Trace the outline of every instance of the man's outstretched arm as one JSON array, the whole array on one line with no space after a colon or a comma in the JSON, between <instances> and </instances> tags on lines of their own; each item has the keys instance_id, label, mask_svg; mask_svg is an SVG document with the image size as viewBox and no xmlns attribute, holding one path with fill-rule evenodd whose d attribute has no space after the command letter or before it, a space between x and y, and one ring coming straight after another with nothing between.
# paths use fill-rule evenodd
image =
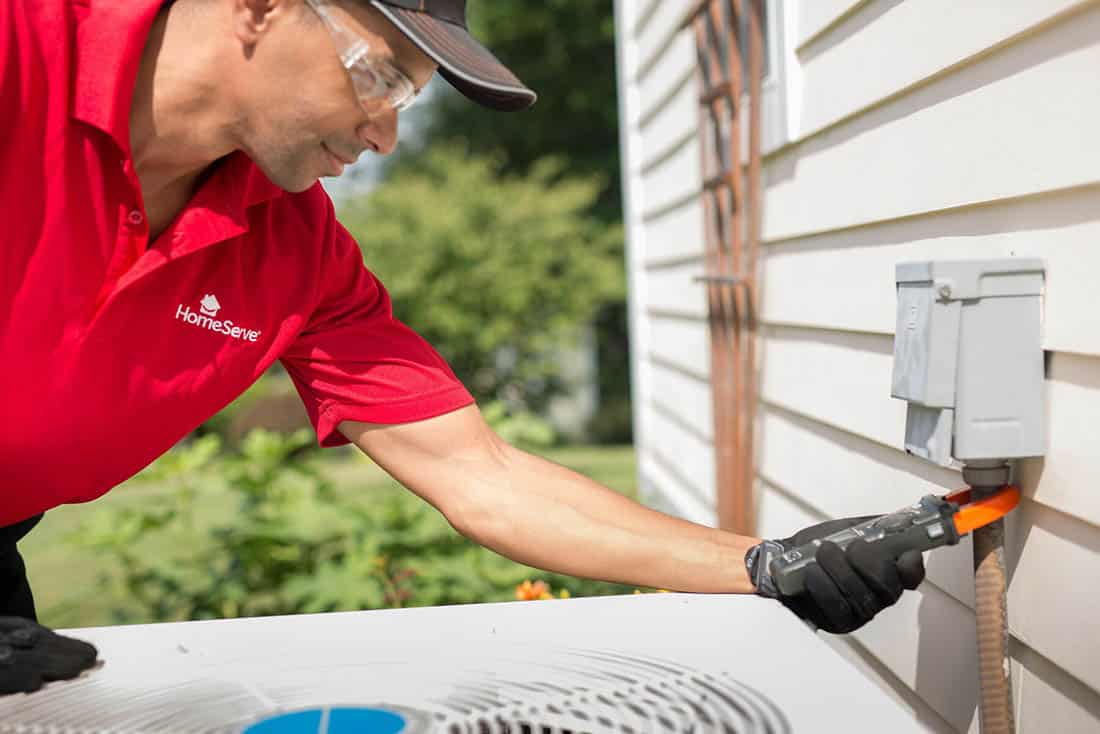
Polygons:
<instances>
[{"instance_id":1,"label":"man's outstretched arm","mask_svg":"<svg viewBox=\"0 0 1100 734\"><path fill-rule=\"evenodd\" d=\"M474 405L428 420L397 426L343 422L340 431L407 487L438 509L461 535L518 562L561 574L685 592L752 593L754 589L743 562L747 550L761 541L694 523L653 510L577 473L508 445L487 425Z\"/></svg>"},{"instance_id":2,"label":"man's outstretched arm","mask_svg":"<svg viewBox=\"0 0 1100 734\"><path fill-rule=\"evenodd\" d=\"M899 599L904 589L915 589L926 575L920 551L910 551L895 557L886 545L854 540L843 549L829 541L819 543L803 590L789 597L779 592L769 574L768 557L826 538L841 529L865 522L867 517L832 520L803 529L788 538L766 541L707 527L652 510L578 474L508 445L485 423L475 405L438 417L409 424L389 425L343 422L339 429L400 482L437 508L459 533L507 557L530 566L574 576L688 592L721 593L754 593L776 599L800 618L827 632L844 633L856 630Z\"/></svg>"}]
</instances>

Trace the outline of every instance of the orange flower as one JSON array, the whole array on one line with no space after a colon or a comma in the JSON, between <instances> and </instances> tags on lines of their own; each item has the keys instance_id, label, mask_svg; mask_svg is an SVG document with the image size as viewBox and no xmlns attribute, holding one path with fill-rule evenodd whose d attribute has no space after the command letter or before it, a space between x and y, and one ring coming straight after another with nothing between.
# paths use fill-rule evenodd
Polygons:
<instances>
[{"instance_id":1,"label":"orange flower","mask_svg":"<svg viewBox=\"0 0 1100 734\"><path fill-rule=\"evenodd\" d=\"M544 581L540 580L533 582L526 580L516 587L516 598L519 600L530 600L551 599L550 588Z\"/></svg>"}]
</instances>

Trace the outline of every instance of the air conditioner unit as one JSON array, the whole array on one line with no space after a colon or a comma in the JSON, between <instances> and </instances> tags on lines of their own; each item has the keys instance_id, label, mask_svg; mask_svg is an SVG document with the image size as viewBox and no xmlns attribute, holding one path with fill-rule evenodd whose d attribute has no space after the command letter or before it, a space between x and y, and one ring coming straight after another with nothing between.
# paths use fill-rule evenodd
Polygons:
<instances>
[{"instance_id":1,"label":"air conditioner unit","mask_svg":"<svg viewBox=\"0 0 1100 734\"><path fill-rule=\"evenodd\" d=\"M97 644L103 664L74 681L52 683L36 694L0 697L0 732L15 734L387 734L594 734L846 732L926 732L906 709L774 601L748 596L671 593L91 628L65 632Z\"/></svg>"}]
</instances>

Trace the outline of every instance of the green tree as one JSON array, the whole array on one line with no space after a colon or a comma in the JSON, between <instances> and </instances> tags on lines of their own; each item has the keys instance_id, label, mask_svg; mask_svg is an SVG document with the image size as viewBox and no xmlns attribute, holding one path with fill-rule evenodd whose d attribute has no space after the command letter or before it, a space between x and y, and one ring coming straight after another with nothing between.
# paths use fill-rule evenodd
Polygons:
<instances>
[{"instance_id":1,"label":"green tree","mask_svg":"<svg viewBox=\"0 0 1100 734\"><path fill-rule=\"evenodd\" d=\"M522 0L469 0L467 13L472 32L539 95L534 108L520 113L505 114L479 107L439 82L440 92L418 126L422 140L462 142L472 154L493 154L503 172L523 175L548 154L563 161L559 175L581 176L598 183L598 192L584 212L617 232L622 218L619 158L617 84L613 3L609 0L550 0L536 4ZM630 439L629 358L625 294L603 302L590 321L596 326L599 373L600 413L591 429L595 437L618 442ZM421 152L413 145L394 160L394 169L416 164ZM622 237L615 243L619 267L623 267Z\"/></svg>"},{"instance_id":2,"label":"green tree","mask_svg":"<svg viewBox=\"0 0 1100 734\"><path fill-rule=\"evenodd\" d=\"M578 326L589 322L602 303L623 298L620 227L606 225L590 213L601 186L596 179L563 175L564 161L550 157L534 162L524 177L506 174L498 157L469 155L462 147L453 144L432 146L419 156L415 166L395 168L385 184L345 208L340 218L359 241L368 267L382 278L393 299L395 313L435 345L479 399L504 399L511 407L539 409L555 388L555 353L575 342Z\"/></svg>"},{"instance_id":3,"label":"green tree","mask_svg":"<svg viewBox=\"0 0 1100 734\"><path fill-rule=\"evenodd\" d=\"M517 114L504 114L473 104L447 86L431 112L426 130L431 139L447 138L465 141L472 152L502 154L502 170L512 173L526 173L535 162L550 154L564 158L564 170L575 175L598 175L601 181L600 194L592 205L597 217L612 224L621 220L614 21L612 0L551 0L534 4L525 0L470 0L467 13L472 32L540 96L534 108Z\"/></svg>"}]
</instances>

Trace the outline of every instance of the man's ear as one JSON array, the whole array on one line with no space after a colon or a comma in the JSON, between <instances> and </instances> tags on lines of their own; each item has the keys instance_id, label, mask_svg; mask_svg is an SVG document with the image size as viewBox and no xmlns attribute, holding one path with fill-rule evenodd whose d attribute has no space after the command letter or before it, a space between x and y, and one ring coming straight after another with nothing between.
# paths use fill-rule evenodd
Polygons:
<instances>
[{"instance_id":1,"label":"man's ear","mask_svg":"<svg viewBox=\"0 0 1100 734\"><path fill-rule=\"evenodd\" d=\"M251 56L252 50L261 37L267 32L275 15L279 12L284 10L288 4L287 0L233 0L233 29L236 36L244 47L247 55Z\"/></svg>"}]
</instances>

